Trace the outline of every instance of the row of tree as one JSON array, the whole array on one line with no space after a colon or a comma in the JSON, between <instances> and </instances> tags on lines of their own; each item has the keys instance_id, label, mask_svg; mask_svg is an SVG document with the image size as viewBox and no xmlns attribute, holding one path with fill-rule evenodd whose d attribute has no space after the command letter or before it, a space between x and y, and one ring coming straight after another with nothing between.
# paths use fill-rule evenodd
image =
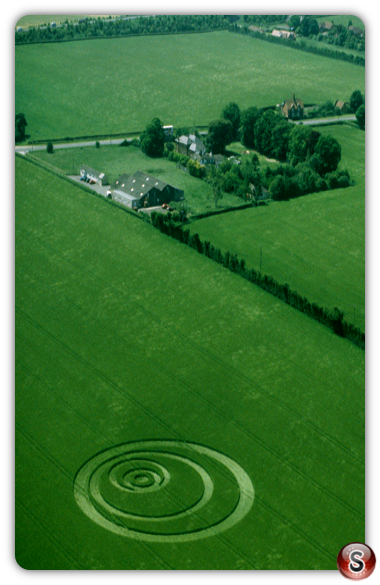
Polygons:
<instances>
[{"instance_id":1,"label":"row of tree","mask_svg":"<svg viewBox=\"0 0 380 585\"><path fill-rule=\"evenodd\" d=\"M83 19L77 24L67 22L63 25L58 27L29 27L27 31L16 32L15 38L16 44L22 43L41 42L66 41L84 38L155 34L165 34L191 32L200 32L217 29L226 28L231 22L230 18L219 15L158 15L153 17L121 18L106 20L101 18L93 19L89 18Z\"/></svg>"},{"instance_id":2,"label":"row of tree","mask_svg":"<svg viewBox=\"0 0 380 585\"><path fill-rule=\"evenodd\" d=\"M223 253L220 249L208 241L202 241L197 233L191 235L189 230L176 221L169 215L164 215L160 213L152 212L151 217L152 224L163 233L170 236L191 247L235 273L239 274L246 279L290 305L333 330L338 335L348 339L363 349L365 345L365 335L358 328L344 320L344 313L336 307L331 310L320 306L304 297L297 292L291 289L287 283L282 284L277 281L272 276L263 274L257 270L248 268L244 259L239 259L236 254L232 254L227 251Z\"/></svg>"}]
</instances>

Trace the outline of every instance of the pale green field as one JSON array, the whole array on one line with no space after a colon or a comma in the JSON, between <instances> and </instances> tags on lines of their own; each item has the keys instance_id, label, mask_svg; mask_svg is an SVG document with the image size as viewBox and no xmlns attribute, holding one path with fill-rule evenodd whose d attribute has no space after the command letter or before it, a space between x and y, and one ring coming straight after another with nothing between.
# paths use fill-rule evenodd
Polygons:
<instances>
[{"instance_id":1,"label":"pale green field","mask_svg":"<svg viewBox=\"0 0 380 585\"><path fill-rule=\"evenodd\" d=\"M364 352L286 304L115 206L17 157L16 162L15 254L16 264L16 560L24 569L89 570L337 570L336 557L344 542L364 541ZM103 492L111 511L104 518L113 531L83 513L73 495L80 468L115 448L141 440L146 452L135 455L157 470L157 459L170 470L166 485L153 493L124 493L97 471L91 478L94 494ZM255 492L253 504L235 524L217 533L218 524L231 517L233 505L247 497L230 474L214 460L191 449L187 443L205 447L236 462L251 481ZM143 529L144 534L169 534L171 542L152 542L117 534L126 522ZM176 531L158 517L185 509ZM127 517L118 524L111 510L145 515L146 520ZM152 445L152 440L167 440L164 454ZM215 527L215 533L198 540L205 526ZM194 498L202 498L203 509L193 514ZM194 540L181 542L180 537L193 532ZM185 450L187 458L174 457Z\"/></svg>"},{"instance_id":2,"label":"pale green field","mask_svg":"<svg viewBox=\"0 0 380 585\"><path fill-rule=\"evenodd\" d=\"M214 33L97 40L15 47L16 67L16 112L24 112L28 123L27 132L34 139L50 139L77 136L139 132L157 115L164 123L180 126L207 125L218 116L229 101L236 101L242 109L254 105L259 107L275 105L290 97L294 91L306 103L322 103L339 99L348 101L352 91L359 89L364 92L364 68L344 62L299 51L223 31Z\"/></svg>"}]
</instances>

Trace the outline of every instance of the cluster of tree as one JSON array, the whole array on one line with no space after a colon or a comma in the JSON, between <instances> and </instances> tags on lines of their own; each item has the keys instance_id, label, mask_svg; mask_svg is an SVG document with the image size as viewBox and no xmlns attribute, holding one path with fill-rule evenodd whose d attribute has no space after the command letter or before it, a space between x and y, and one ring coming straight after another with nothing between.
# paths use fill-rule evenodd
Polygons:
<instances>
[{"instance_id":1,"label":"cluster of tree","mask_svg":"<svg viewBox=\"0 0 380 585\"><path fill-rule=\"evenodd\" d=\"M231 18L220 15L158 15L153 17L125 18L119 18L108 20L100 18L94 19L88 18L82 20L77 24L67 22L63 25L55 28L47 27L33 27L21 32L16 32L16 43L60 41L73 40L82 38L156 34L164 34L194 32L200 32L217 29L226 28L231 22Z\"/></svg>"},{"instance_id":2,"label":"cluster of tree","mask_svg":"<svg viewBox=\"0 0 380 585\"><path fill-rule=\"evenodd\" d=\"M267 168L265 172L261 170L257 154L238 165L236 160L227 159L217 168L211 165L207 171L204 166L182 154L175 152L173 142L165 143L165 137L160 119L156 118L147 126L140 139L141 149L149 156L165 156L188 170L191 175L202 179L206 178L213 186L215 193L233 193L244 199L261 198L264 186L274 200L284 200L319 191L350 186L350 178L347 171L337 171L341 156L341 146L335 138L329 135L323 135L305 125L292 125L282 115L272 110L260 110L254 106L242 112L236 103L231 102L222 110L221 119L211 122L206 140L207 148L214 154L225 151L226 146L239 138L245 146L256 150L260 153L283 163L274 169ZM216 206L219 198L216 194L215 199Z\"/></svg>"},{"instance_id":3,"label":"cluster of tree","mask_svg":"<svg viewBox=\"0 0 380 585\"><path fill-rule=\"evenodd\" d=\"M273 199L285 199L323 190L349 186L350 180L347 171L337 172L337 168L341 158L341 147L334 137L324 135L304 125L291 125L283 116L272 110L260 110L253 106L241 112L237 104L231 103L221 113L225 117L210 124L208 143L209 147L214 149L223 144L224 148L233 140L240 139L247 148L251 148L266 156L284 163L272 170L269 167L265 173L261 172L257 156L246 160L239 166L227 159L215 172L224 191L233 192L244 198L250 197L253 186L256 197L261 197L263 187L269 190ZM216 144L214 139L217 130L218 140Z\"/></svg>"},{"instance_id":4,"label":"cluster of tree","mask_svg":"<svg viewBox=\"0 0 380 585\"><path fill-rule=\"evenodd\" d=\"M152 212L151 217L152 224L163 233L172 237L189 246L232 271L236 273L287 303L298 310L330 328L338 335L348 339L363 349L365 342L365 335L352 324L345 321L343 312L336 307L332 310L322 307L302 296L297 291L291 290L287 283L282 284L269 275L263 275L260 271L248 268L244 259L240 259L234 254L223 252L209 241L202 241L197 233L191 235L189 229L183 227L177 216L168 215Z\"/></svg>"}]
</instances>

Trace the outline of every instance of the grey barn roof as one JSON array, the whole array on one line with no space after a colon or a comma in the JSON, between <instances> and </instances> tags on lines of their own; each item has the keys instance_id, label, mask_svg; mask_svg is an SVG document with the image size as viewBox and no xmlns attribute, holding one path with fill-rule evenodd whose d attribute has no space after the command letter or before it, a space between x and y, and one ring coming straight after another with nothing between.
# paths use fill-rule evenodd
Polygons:
<instances>
[{"instance_id":1,"label":"grey barn roof","mask_svg":"<svg viewBox=\"0 0 380 585\"><path fill-rule=\"evenodd\" d=\"M139 199L147 194L153 187L161 192L169 185L148 174L138 171L133 175L128 175L124 174L120 176L112 186L112 189L125 193L134 198Z\"/></svg>"}]
</instances>

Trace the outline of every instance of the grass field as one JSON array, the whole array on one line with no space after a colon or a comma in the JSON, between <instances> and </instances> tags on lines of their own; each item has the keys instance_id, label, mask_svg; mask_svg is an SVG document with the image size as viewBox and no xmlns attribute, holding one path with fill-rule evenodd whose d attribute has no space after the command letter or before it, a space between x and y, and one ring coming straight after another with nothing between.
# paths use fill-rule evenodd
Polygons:
<instances>
[{"instance_id":1,"label":"grass field","mask_svg":"<svg viewBox=\"0 0 380 585\"><path fill-rule=\"evenodd\" d=\"M344 62L298 51L223 31L215 33L82 41L66 43L15 46L16 112L24 112L28 123L27 131L33 140L142 131L155 115L164 123L180 126L206 125L221 114L223 106L234 100L243 109L253 105L261 107L280 103L294 92L306 103L322 103L339 99L347 101L354 90L359 89L364 92L364 68Z\"/></svg>"},{"instance_id":2,"label":"grass field","mask_svg":"<svg viewBox=\"0 0 380 585\"><path fill-rule=\"evenodd\" d=\"M316 303L329 308L338 307L345 312L347 320L364 330L365 324L365 133L351 126L343 125L317 128L321 133L334 135L342 147L342 158L340 168L346 168L356 183L353 187L309 195L286 202L272 202L266 207L255 208L200 220L192 224L191 232L198 232L202 239L210 241L224 251L228 250L246 260L247 266L259 269L261 260L263 273L270 274L281 282L287 282L289 286Z\"/></svg>"},{"instance_id":3,"label":"grass field","mask_svg":"<svg viewBox=\"0 0 380 585\"><path fill-rule=\"evenodd\" d=\"M364 352L317 323L192 250L110 204L16 156L16 559L24 569L336 569L337 552L348 542L364 540ZM162 515L178 515L178 519L161 519ZM133 537L122 535L126 528L133 531Z\"/></svg>"}]
</instances>

